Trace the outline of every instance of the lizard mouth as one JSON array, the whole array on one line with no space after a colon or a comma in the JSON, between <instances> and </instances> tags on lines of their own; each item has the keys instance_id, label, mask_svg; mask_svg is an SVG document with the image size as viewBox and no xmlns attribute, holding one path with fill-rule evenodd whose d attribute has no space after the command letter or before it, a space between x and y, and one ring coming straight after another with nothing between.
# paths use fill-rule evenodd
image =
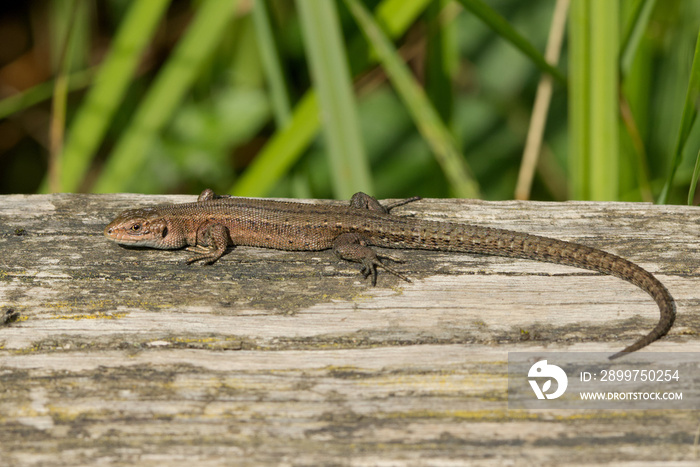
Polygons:
<instances>
[{"instance_id":1,"label":"lizard mouth","mask_svg":"<svg viewBox=\"0 0 700 467\"><path fill-rule=\"evenodd\" d=\"M108 238L123 246L134 247L145 247L149 246L149 242L142 238L137 238L132 236L127 233L122 229L109 225L104 229L104 235Z\"/></svg>"},{"instance_id":2,"label":"lizard mouth","mask_svg":"<svg viewBox=\"0 0 700 467\"><path fill-rule=\"evenodd\" d=\"M103 232L105 237L115 240L118 240L118 237L116 229L115 229L110 225L108 225L104 230Z\"/></svg>"},{"instance_id":3,"label":"lizard mouth","mask_svg":"<svg viewBox=\"0 0 700 467\"><path fill-rule=\"evenodd\" d=\"M115 227L109 224L104 230L104 236L118 242L126 242L128 241L125 234L122 230Z\"/></svg>"}]
</instances>

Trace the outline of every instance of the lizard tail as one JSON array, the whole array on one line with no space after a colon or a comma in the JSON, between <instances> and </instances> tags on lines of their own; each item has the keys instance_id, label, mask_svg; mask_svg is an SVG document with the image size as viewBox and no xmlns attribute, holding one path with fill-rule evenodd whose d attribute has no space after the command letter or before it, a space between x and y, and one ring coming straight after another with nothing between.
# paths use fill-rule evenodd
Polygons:
<instances>
[{"instance_id":1,"label":"lizard tail","mask_svg":"<svg viewBox=\"0 0 700 467\"><path fill-rule=\"evenodd\" d=\"M649 294L659 307L660 317L658 323L648 334L609 358L614 359L643 348L667 334L675 321L676 309L674 300L664 285L649 272L636 264L611 253L580 244L507 230L460 224L422 221L410 226L410 233L391 238L391 242L381 246L397 248L403 247L493 255L520 258L560 264L592 270L620 278L637 286Z\"/></svg>"},{"instance_id":2,"label":"lizard tail","mask_svg":"<svg viewBox=\"0 0 700 467\"><path fill-rule=\"evenodd\" d=\"M673 298L664 285L649 272L636 265L633 265L641 271L636 274L642 280L638 281L628 280L647 292L656 302L660 311L660 319L656 326L647 334L622 350L609 357L610 361L640 349L652 343L667 334L674 323L676 315L676 306Z\"/></svg>"},{"instance_id":3,"label":"lizard tail","mask_svg":"<svg viewBox=\"0 0 700 467\"><path fill-rule=\"evenodd\" d=\"M452 232L460 236L459 241L446 241L441 247L448 250L514 257L554 263L588 269L617 277L629 282L647 292L654 300L659 307L660 317L658 323L649 333L621 351L608 358L612 360L645 347L667 334L675 321L676 309L674 300L664 285L649 272L636 264L611 253L587 246L555 239L506 230L483 228L476 229L472 226L454 227Z\"/></svg>"},{"instance_id":4,"label":"lizard tail","mask_svg":"<svg viewBox=\"0 0 700 467\"><path fill-rule=\"evenodd\" d=\"M582 245L544 237L537 237L538 241L528 242L528 237L536 236L526 235L522 242L514 241L512 245L515 255L527 258L536 259L593 270L620 278L635 285L649 294L654 300L658 306L660 314L659 321L650 332L622 350L612 355L608 359L613 360L640 349L652 343L667 334L675 321L676 313L675 301L665 286L652 274L640 266L616 255L594 248Z\"/></svg>"}]
</instances>

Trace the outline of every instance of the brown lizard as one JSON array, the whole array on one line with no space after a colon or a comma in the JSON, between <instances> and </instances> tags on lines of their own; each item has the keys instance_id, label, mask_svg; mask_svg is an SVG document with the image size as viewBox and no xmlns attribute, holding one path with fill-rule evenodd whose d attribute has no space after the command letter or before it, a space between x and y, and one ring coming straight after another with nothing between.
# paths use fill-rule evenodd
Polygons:
<instances>
[{"instance_id":1,"label":"brown lizard","mask_svg":"<svg viewBox=\"0 0 700 467\"><path fill-rule=\"evenodd\" d=\"M104 229L104 235L123 246L171 249L186 248L197 253L186 262L202 261L206 264L213 264L224 254L229 246L243 245L284 250L313 251L332 249L339 258L360 263L363 276L372 276L372 284L376 286L377 268L382 268L409 282L405 276L381 261L371 246L389 248L430 250L475 253L528 259L555 263L593 270L621 278L637 286L652 296L660 310L660 320L653 330L628 347L609 357L613 359L646 346L668 333L675 319L675 302L665 286L649 272L626 259L585 245L513 231L455 223L431 221L393 215L388 212L395 207L421 199L411 198L385 206L369 195L358 193L353 196L349 206L309 204L214 195L213 190L204 190L195 203L161 205L124 211Z\"/></svg>"}]
</instances>

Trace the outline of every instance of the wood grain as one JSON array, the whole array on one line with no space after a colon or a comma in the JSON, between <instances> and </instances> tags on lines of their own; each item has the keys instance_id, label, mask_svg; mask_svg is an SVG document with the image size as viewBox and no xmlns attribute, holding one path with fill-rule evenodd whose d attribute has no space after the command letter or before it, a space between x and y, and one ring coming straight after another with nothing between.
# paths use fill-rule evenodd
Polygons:
<instances>
[{"instance_id":1,"label":"wood grain","mask_svg":"<svg viewBox=\"0 0 700 467\"><path fill-rule=\"evenodd\" d=\"M506 258L405 250L388 252L406 262L394 266L415 280L410 285L383 273L376 289L360 278L357 265L340 262L329 252L289 252L237 247L213 266L186 265L187 251L125 250L102 237L103 226L123 209L156 203L193 201L193 196L120 195L0 195L0 313L10 309L20 313L20 320L0 328L0 453L4 465L136 464L141 465L487 465L674 462L690 466L698 460L694 443L699 421L693 411L515 411L507 409L507 352L532 350L617 351L654 327L659 313L650 296L622 280L568 267ZM581 203L487 202L464 200L425 200L396 209L397 214L499 227L575 241L616 253L652 271L668 288L678 302L678 319L670 334L648 350L700 352L698 224L697 208L625 203Z\"/></svg>"}]
</instances>

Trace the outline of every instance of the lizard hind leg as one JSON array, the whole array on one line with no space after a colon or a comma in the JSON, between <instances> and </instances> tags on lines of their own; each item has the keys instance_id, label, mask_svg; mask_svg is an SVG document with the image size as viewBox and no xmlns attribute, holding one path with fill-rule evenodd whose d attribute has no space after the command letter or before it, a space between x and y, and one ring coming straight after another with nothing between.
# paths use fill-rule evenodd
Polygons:
<instances>
[{"instance_id":1,"label":"lizard hind leg","mask_svg":"<svg viewBox=\"0 0 700 467\"><path fill-rule=\"evenodd\" d=\"M217 196L212 189L206 189L201 192L201 193L198 198L197 202L199 202L208 201L216 198Z\"/></svg>"},{"instance_id":2,"label":"lizard hind leg","mask_svg":"<svg viewBox=\"0 0 700 467\"><path fill-rule=\"evenodd\" d=\"M217 194L211 189L206 189L202 191L197 200L197 202L201 202L229 198L234 198L230 195L221 195Z\"/></svg>"},{"instance_id":3,"label":"lizard hind leg","mask_svg":"<svg viewBox=\"0 0 700 467\"><path fill-rule=\"evenodd\" d=\"M377 254L368 246L364 238L360 235L356 233L344 233L335 238L332 248L336 255L341 259L360 263L362 265L361 272L365 278L372 276L372 285L376 287L377 277L377 267L382 268L389 272L406 281L411 282L409 278L385 264L381 262Z\"/></svg>"},{"instance_id":4,"label":"lizard hind leg","mask_svg":"<svg viewBox=\"0 0 700 467\"><path fill-rule=\"evenodd\" d=\"M357 192L352 197L350 201L350 206L356 208L389 213L393 208L407 204L422 199L419 197L414 197L396 201L385 206L380 203L377 199L363 192Z\"/></svg>"}]
</instances>

